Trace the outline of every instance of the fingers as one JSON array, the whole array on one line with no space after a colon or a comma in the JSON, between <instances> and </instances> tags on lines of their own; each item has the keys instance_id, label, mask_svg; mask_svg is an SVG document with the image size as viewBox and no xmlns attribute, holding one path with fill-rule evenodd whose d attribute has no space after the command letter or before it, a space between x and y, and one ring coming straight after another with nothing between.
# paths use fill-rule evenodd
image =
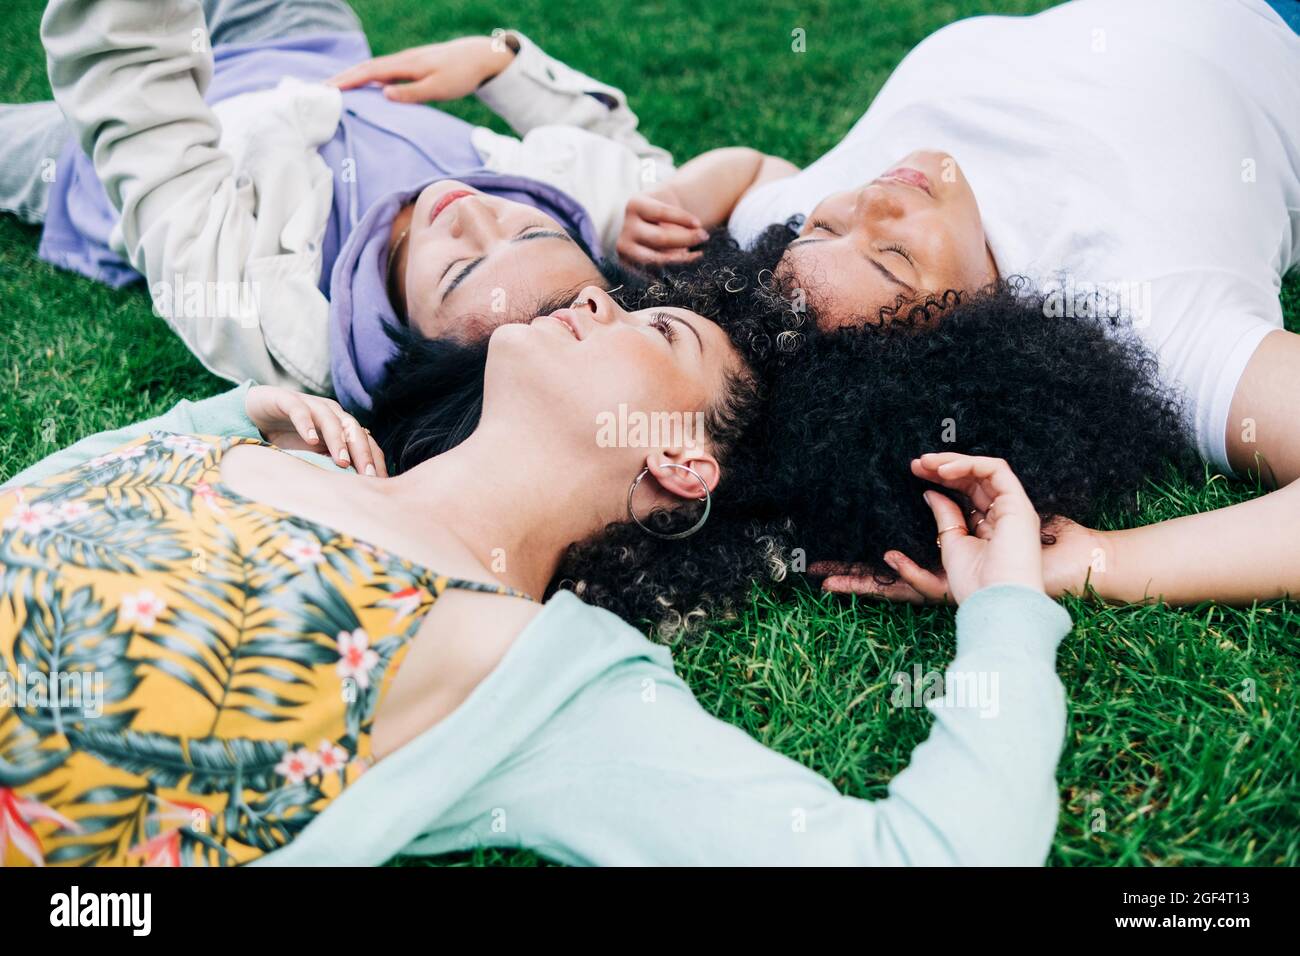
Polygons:
<instances>
[{"instance_id":1,"label":"fingers","mask_svg":"<svg viewBox=\"0 0 1300 956\"><path fill-rule=\"evenodd\" d=\"M616 248L619 255L626 261L648 265L671 265L689 263L700 257L703 253L684 248L661 250L628 240L626 237L620 237Z\"/></svg>"},{"instance_id":2,"label":"fingers","mask_svg":"<svg viewBox=\"0 0 1300 956\"><path fill-rule=\"evenodd\" d=\"M970 476L953 477L942 474L938 468L947 461L937 463L931 459L938 456L924 455L911 463L911 469L914 475L924 480L947 487L960 493L970 501L972 505L982 511L986 511L993 499L992 495L982 488L978 480ZM954 459L967 457L948 453L941 453L945 457L950 456Z\"/></svg>"},{"instance_id":3,"label":"fingers","mask_svg":"<svg viewBox=\"0 0 1300 956\"><path fill-rule=\"evenodd\" d=\"M708 235L700 219L681 207L646 195L638 195L629 202L629 210L647 222L661 224L674 224L699 235L698 242L707 239Z\"/></svg>"},{"instance_id":4,"label":"fingers","mask_svg":"<svg viewBox=\"0 0 1300 956\"><path fill-rule=\"evenodd\" d=\"M814 562L807 569L808 574L812 576L855 575L863 575L869 572L865 565L838 561L823 560Z\"/></svg>"},{"instance_id":5,"label":"fingers","mask_svg":"<svg viewBox=\"0 0 1300 956\"><path fill-rule=\"evenodd\" d=\"M899 578L892 582L880 582L865 565L831 561L816 562L809 567L809 574L826 575L821 585L824 591L871 597L898 603L926 604L951 602L946 577L925 569L900 552L890 551L885 554L885 561Z\"/></svg>"},{"instance_id":6,"label":"fingers","mask_svg":"<svg viewBox=\"0 0 1300 956\"><path fill-rule=\"evenodd\" d=\"M1007 498L993 513L988 515L990 522L1011 514L1034 514L1034 509L1020 482L1007 462L1003 459L954 453L936 453L925 455L913 462L912 472L921 478L964 492L974 505L987 514L999 498Z\"/></svg>"},{"instance_id":7,"label":"fingers","mask_svg":"<svg viewBox=\"0 0 1300 956\"><path fill-rule=\"evenodd\" d=\"M373 441L369 433L350 415L340 412L339 419L347 452L353 467L358 473L377 477L378 472L373 453Z\"/></svg>"},{"instance_id":8,"label":"fingers","mask_svg":"<svg viewBox=\"0 0 1300 956\"><path fill-rule=\"evenodd\" d=\"M993 535L993 522L990 515L976 508L970 508L966 513L967 525L971 534L984 540L990 539Z\"/></svg>"},{"instance_id":9,"label":"fingers","mask_svg":"<svg viewBox=\"0 0 1300 956\"><path fill-rule=\"evenodd\" d=\"M881 599L897 603L927 604L926 597L901 580L886 584L877 581L870 575L833 575L826 578L822 584L823 590L834 593L850 594Z\"/></svg>"},{"instance_id":10,"label":"fingers","mask_svg":"<svg viewBox=\"0 0 1300 956\"><path fill-rule=\"evenodd\" d=\"M346 439L343 432L343 423L338 415L327 409L322 410L320 406L317 406L313 417L332 459L338 464L345 467L351 465L351 459Z\"/></svg>"},{"instance_id":11,"label":"fingers","mask_svg":"<svg viewBox=\"0 0 1300 956\"><path fill-rule=\"evenodd\" d=\"M389 83L394 81L414 79L417 75L412 64L399 54L395 54L374 58L345 70L325 82L342 90L351 89L371 83Z\"/></svg>"},{"instance_id":12,"label":"fingers","mask_svg":"<svg viewBox=\"0 0 1300 956\"><path fill-rule=\"evenodd\" d=\"M444 87L440 75L433 74L411 82L392 85L385 85L383 89L384 96L391 101L402 103L421 103L445 99L441 92Z\"/></svg>"},{"instance_id":13,"label":"fingers","mask_svg":"<svg viewBox=\"0 0 1300 956\"><path fill-rule=\"evenodd\" d=\"M697 245L707 239L708 233L702 229L695 229L674 223L658 223L634 216L626 218L621 235L632 242L658 250L685 248Z\"/></svg>"},{"instance_id":14,"label":"fingers","mask_svg":"<svg viewBox=\"0 0 1300 956\"><path fill-rule=\"evenodd\" d=\"M882 583L869 573L852 573L832 574L826 577L822 585L823 590L835 593L852 594L895 602L915 604L950 603L946 579L923 568L899 552L889 552L886 556L886 561L899 577L894 582Z\"/></svg>"},{"instance_id":15,"label":"fingers","mask_svg":"<svg viewBox=\"0 0 1300 956\"><path fill-rule=\"evenodd\" d=\"M946 577L924 568L901 552L891 551L885 554L886 563L900 576L901 581L907 585L918 594L924 597L927 603L951 603L951 597Z\"/></svg>"},{"instance_id":16,"label":"fingers","mask_svg":"<svg viewBox=\"0 0 1300 956\"><path fill-rule=\"evenodd\" d=\"M379 477L388 477L386 462L386 458L380 445L370 434L368 430L366 430L376 474Z\"/></svg>"},{"instance_id":17,"label":"fingers","mask_svg":"<svg viewBox=\"0 0 1300 956\"><path fill-rule=\"evenodd\" d=\"M367 431L335 401L323 398L314 398L307 402L314 426L318 430L331 457L339 466L352 467L359 473L374 476L379 474L382 457L381 452L377 463L375 455L377 446Z\"/></svg>"},{"instance_id":18,"label":"fingers","mask_svg":"<svg viewBox=\"0 0 1300 956\"><path fill-rule=\"evenodd\" d=\"M965 518L959 506L951 498L938 492L926 491L923 496L935 517L937 534L941 548L949 544L950 540L966 538L969 534Z\"/></svg>"},{"instance_id":19,"label":"fingers","mask_svg":"<svg viewBox=\"0 0 1300 956\"><path fill-rule=\"evenodd\" d=\"M280 402L280 411L287 416L297 434L310 446L318 446L320 441L310 407L300 398L296 396Z\"/></svg>"},{"instance_id":20,"label":"fingers","mask_svg":"<svg viewBox=\"0 0 1300 956\"><path fill-rule=\"evenodd\" d=\"M918 460L922 468L934 473L942 483L972 479L981 482L986 482L999 493L1024 495L1024 490L1008 463L1004 459L979 456L972 456L955 453L934 453L921 456Z\"/></svg>"}]
</instances>

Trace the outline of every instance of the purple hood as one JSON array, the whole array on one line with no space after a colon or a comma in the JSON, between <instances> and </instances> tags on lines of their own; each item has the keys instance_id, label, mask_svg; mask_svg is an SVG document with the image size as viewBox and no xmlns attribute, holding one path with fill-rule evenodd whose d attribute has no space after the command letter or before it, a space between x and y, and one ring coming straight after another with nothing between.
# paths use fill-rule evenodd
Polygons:
<instances>
[{"instance_id":1,"label":"purple hood","mask_svg":"<svg viewBox=\"0 0 1300 956\"><path fill-rule=\"evenodd\" d=\"M332 384L339 403L352 412L370 410L372 392L382 382L387 364L398 351L388 332L404 327L387 297L386 270L391 224L400 209L431 183L448 177L438 176L416 188L397 191L370 206L347 238L335 261L330 281L330 343ZM484 172L453 177L488 194L530 205L546 213L583 240L596 256L600 254L599 239L586 211L568 195L546 184L525 178Z\"/></svg>"}]
</instances>

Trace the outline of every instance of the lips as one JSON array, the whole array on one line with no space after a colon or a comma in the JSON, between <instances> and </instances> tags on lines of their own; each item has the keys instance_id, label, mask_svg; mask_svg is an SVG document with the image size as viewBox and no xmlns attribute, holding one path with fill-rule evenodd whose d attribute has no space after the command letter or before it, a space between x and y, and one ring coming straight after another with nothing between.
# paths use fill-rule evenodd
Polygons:
<instances>
[{"instance_id":1,"label":"lips","mask_svg":"<svg viewBox=\"0 0 1300 956\"><path fill-rule=\"evenodd\" d=\"M431 212L429 221L433 222L441 213L445 209L451 204L457 200L474 194L471 190L452 190L442 195L435 203Z\"/></svg>"},{"instance_id":2,"label":"lips","mask_svg":"<svg viewBox=\"0 0 1300 956\"><path fill-rule=\"evenodd\" d=\"M553 319L565 326L577 341L582 341L582 335L576 321L568 314L558 312L548 315L538 317Z\"/></svg>"},{"instance_id":3,"label":"lips","mask_svg":"<svg viewBox=\"0 0 1300 956\"><path fill-rule=\"evenodd\" d=\"M880 175L879 180L893 181L919 189L932 196L933 194L929 179L918 170L908 167L898 167Z\"/></svg>"}]
</instances>

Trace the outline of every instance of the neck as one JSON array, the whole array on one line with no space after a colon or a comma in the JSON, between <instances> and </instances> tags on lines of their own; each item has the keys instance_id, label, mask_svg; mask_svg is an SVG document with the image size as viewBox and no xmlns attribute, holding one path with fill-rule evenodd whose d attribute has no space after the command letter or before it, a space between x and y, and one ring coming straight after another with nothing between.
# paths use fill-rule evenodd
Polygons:
<instances>
[{"instance_id":1,"label":"neck","mask_svg":"<svg viewBox=\"0 0 1300 956\"><path fill-rule=\"evenodd\" d=\"M572 543L586 539L622 516L617 503L624 470L615 461L558 461L554 448L522 437L519 429L494 428L485 419L471 437L455 448L383 483L384 494L409 526L428 526L430 535L450 533L503 583L540 600L557 572L565 551Z\"/></svg>"}]
</instances>

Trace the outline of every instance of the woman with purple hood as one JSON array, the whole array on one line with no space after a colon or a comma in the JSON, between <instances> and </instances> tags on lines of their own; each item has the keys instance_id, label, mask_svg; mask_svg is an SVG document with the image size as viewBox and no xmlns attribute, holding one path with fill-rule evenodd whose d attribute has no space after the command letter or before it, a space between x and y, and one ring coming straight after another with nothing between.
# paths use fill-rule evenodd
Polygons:
<instances>
[{"instance_id":1,"label":"woman with purple hood","mask_svg":"<svg viewBox=\"0 0 1300 956\"><path fill-rule=\"evenodd\" d=\"M44 226L39 255L44 260L117 287L144 276L156 310L214 374L336 396L361 412L394 350L388 331L405 325L426 336L473 337L501 323L544 314L569 302L582 287L609 284L599 265L601 247L612 248L630 195L672 172L671 156L638 133L624 94L554 61L519 33L463 38L379 59L359 69L415 59L424 67L422 83L341 90L360 81L357 66L372 56L358 19L342 0L52 0L41 23L55 102L0 107L0 207ZM475 94L523 138L504 136L414 102Z\"/></svg>"}]
</instances>

